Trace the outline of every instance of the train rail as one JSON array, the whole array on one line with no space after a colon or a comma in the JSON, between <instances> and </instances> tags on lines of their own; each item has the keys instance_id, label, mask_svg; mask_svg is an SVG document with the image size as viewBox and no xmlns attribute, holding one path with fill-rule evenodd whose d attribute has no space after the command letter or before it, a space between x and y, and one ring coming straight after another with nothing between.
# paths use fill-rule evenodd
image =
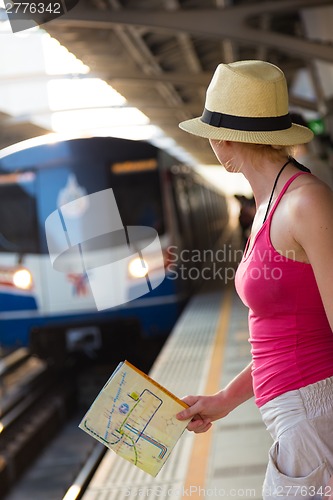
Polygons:
<instances>
[{"instance_id":1,"label":"train rail","mask_svg":"<svg viewBox=\"0 0 333 500\"><path fill-rule=\"evenodd\" d=\"M91 453L88 457L78 474L71 485L66 492L62 500L79 500L82 496L99 465L107 450L105 446L98 442L94 447Z\"/></svg>"},{"instance_id":2,"label":"train rail","mask_svg":"<svg viewBox=\"0 0 333 500\"><path fill-rule=\"evenodd\" d=\"M71 407L74 388L72 384L62 384L44 361L29 355L27 349L19 349L1 359L0 368L1 377L0 436L0 497L4 496L17 479L38 455L62 424Z\"/></svg>"},{"instance_id":3,"label":"train rail","mask_svg":"<svg viewBox=\"0 0 333 500\"><path fill-rule=\"evenodd\" d=\"M6 493L6 500L17 500L21 498L32 498L36 500L57 500L64 497L68 500L79 498L83 494L107 449L97 443L79 429L78 423L120 359L110 359L107 364L95 363L82 363L82 359L76 364L71 365L70 370L61 365L61 370L54 371L43 361L21 352L23 363L9 369L5 382L8 402L8 411L2 410L1 423L4 427L4 431L0 433L0 498ZM142 354L138 364L143 370L148 371L164 343L161 339L147 339L141 343ZM21 357L16 352L15 357ZM14 441L18 443L15 447Z\"/></svg>"},{"instance_id":4,"label":"train rail","mask_svg":"<svg viewBox=\"0 0 333 500\"><path fill-rule=\"evenodd\" d=\"M0 361L1 386L0 425L0 498L11 500L30 498L37 500L68 498L79 498L83 494L106 451L105 447L96 446L96 442L78 428L78 424L86 410L117 364L122 351L117 345L116 352L110 353L108 363L104 364L81 358L69 358L58 365L52 360L45 361L35 356L31 356L27 349L22 348L2 357ZM164 343L165 339L140 339L140 348L132 339L131 350L132 354L137 356L136 362L143 370L148 371ZM122 340L127 339L125 331L122 336Z\"/></svg>"},{"instance_id":5,"label":"train rail","mask_svg":"<svg viewBox=\"0 0 333 500\"><path fill-rule=\"evenodd\" d=\"M61 427L57 435L50 439L48 445L7 495L6 500L30 499L39 500L60 500L70 488L70 498L80 498L72 494L80 488L84 491L106 450L97 450L95 441L84 435L78 428L78 422L82 416L82 410L77 410ZM100 457L96 456L100 453Z\"/></svg>"},{"instance_id":6,"label":"train rail","mask_svg":"<svg viewBox=\"0 0 333 500\"><path fill-rule=\"evenodd\" d=\"M21 407L28 406L29 392L47 372L47 366L42 360L30 356L29 352L25 347L14 351L2 359L0 363L0 386L1 396L0 415L2 426L6 427L14 418L14 414L18 412L17 407ZM16 411L13 412L14 407L16 407Z\"/></svg>"}]
</instances>

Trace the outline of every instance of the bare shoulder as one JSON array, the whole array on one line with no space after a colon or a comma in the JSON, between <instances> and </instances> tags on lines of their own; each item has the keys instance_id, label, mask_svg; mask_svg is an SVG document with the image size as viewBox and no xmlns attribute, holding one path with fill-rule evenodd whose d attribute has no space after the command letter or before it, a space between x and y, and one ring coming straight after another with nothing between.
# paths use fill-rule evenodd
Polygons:
<instances>
[{"instance_id":1,"label":"bare shoulder","mask_svg":"<svg viewBox=\"0 0 333 500\"><path fill-rule=\"evenodd\" d=\"M273 216L270 233L271 240L274 247L279 249L280 253L284 254L292 249L295 253L295 260L302 262L312 262L314 258L308 246L313 244L316 248L320 245L333 248L333 193L328 186L314 176L310 175L301 175L292 182L282 199L277 216Z\"/></svg>"},{"instance_id":2,"label":"bare shoulder","mask_svg":"<svg viewBox=\"0 0 333 500\"><path fill-rule=\"evenodd\" d=\"M311 263L313 265L320 259L327 261L332 258L333 238L333 193L327 185L313 176L303 175L298 177L292 185L288 198L288 202L289 230L294 242L296 255L298 260ZM324 251L330 254L323 256Z\"/></svg>"},{"instance_id":3,"label":"bare shoulder","mask_svg":"<svg viewBox=\"0 0 333 500\"><path fill-rule=\"evenodd\" d=\"M323 220L329 219L333 222L333 192L329 186L314 176L306 175L301 175L293 184L293 186L289 193L289 202L290 214L292 217L296 217L297 221L307 221L319 218Z\"/></svg>"}]
</instances>

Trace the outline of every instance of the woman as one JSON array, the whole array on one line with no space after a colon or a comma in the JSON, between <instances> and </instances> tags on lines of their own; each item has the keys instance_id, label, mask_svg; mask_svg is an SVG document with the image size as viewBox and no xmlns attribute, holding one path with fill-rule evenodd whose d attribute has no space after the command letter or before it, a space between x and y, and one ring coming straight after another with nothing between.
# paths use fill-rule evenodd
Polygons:
<instances>
[{"instance_id":1,"label":"woman","mask_svg":"<svg viewBox=\"0 0 333 500\"><path fill-rule=\"evenodd\" d=\"M214 421L227 415L236 407L254 395L264 421L274 440L270 453L263 491L263 498L330 498L333 472L333 313L332 297L333 289L333 194L328 187L292 158L292 146L309 142L313 133L307 128L291 123L288 111L288 93L284 73L277 67L264 61L241 61L218 66L207 91L205 109L202 116L179 124L184 131L209 139L212 148L219 161L229 172L241 172L250 182L256 202L256 212L250 237L236 275L236 288L242 300L249 308L249 325L252 361L229 385L216 394L208 396L188 396L183 400L191 406L176 416L180 419L193 418L187 428L198 433L208 431Z\"/></svg>"}]
</instances>

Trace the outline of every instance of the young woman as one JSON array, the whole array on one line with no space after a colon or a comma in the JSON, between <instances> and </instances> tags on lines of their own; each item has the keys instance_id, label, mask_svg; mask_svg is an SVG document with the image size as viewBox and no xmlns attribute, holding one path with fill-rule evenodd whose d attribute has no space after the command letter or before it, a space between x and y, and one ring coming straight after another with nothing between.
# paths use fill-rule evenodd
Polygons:
<instances>
[{"instance_id":1,"label":"young woman","mask_svg":"<svg viewBox=\"0 0 333 500\"><path fill-rule=\"evenodd\" d=\"M207 396L188 396L183 399L191 406L177 415L179 419L193 418L187 428L197 433L208 431L214 421L227 415L236 407L254 395L264 421L274 440L270 453L263 491L263 499L298 498L333 498L333 370L333 194L328 187L292 158L292 146L309 142L313 133L307 128L291 123L288 111L288 93L284 73L277 67L264 61L241 61L218 66L207 91L205 109L201 117L183 122L179 126L188 132L208 139L219 162L230 172L241 172L250 182L256 202L256 212L250 237L236 275L236 290L249 310L249 326L252 361L229 385L216 394Z\"/></svg>"}]
</instances>

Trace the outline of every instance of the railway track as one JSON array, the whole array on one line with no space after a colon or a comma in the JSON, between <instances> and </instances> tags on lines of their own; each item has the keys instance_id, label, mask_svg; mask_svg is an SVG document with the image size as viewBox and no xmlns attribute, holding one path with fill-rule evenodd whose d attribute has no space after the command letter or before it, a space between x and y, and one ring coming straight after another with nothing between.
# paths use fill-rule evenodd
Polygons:
<instances>
[{"instance_id":1,"label":"railway track","mask_svg":"<svg viewBox=\"0 0 333 500\"><path fill-rule=\"evenodd\" d=\"M13 401L7 405L8 411L1 413L0 426L3 421L6 432L0 432L0 497L9 500L62 500L77 500L82 496L107 449L77 427L87 409L118 363L119 358L107 364L86 364L79 369L74 367L70 373L64 369L54 372L44 361L27 355L23 366L9 369L5 383L6 399ZM147 342L146 349L142 348L141 361L135 360L136 364L147 372L161 349L163 342ZM19 408L27 407L27 411L22 413ZM12 388L9 382L11 372Z\"/></svg>"},{"instance_id":2,"label":"railway track","mask_svg":"<svg viewBox=\"0 0 333 500\"><path fill-rule=\"evenodd\" d=\"M58 430L72 409L73 403L74 386L70 383L64 384L49 366L43 361L30 355L26 349L20 349L0 359L0 497L3 498L9 490Z\"/></svg>"}]
</instances>

